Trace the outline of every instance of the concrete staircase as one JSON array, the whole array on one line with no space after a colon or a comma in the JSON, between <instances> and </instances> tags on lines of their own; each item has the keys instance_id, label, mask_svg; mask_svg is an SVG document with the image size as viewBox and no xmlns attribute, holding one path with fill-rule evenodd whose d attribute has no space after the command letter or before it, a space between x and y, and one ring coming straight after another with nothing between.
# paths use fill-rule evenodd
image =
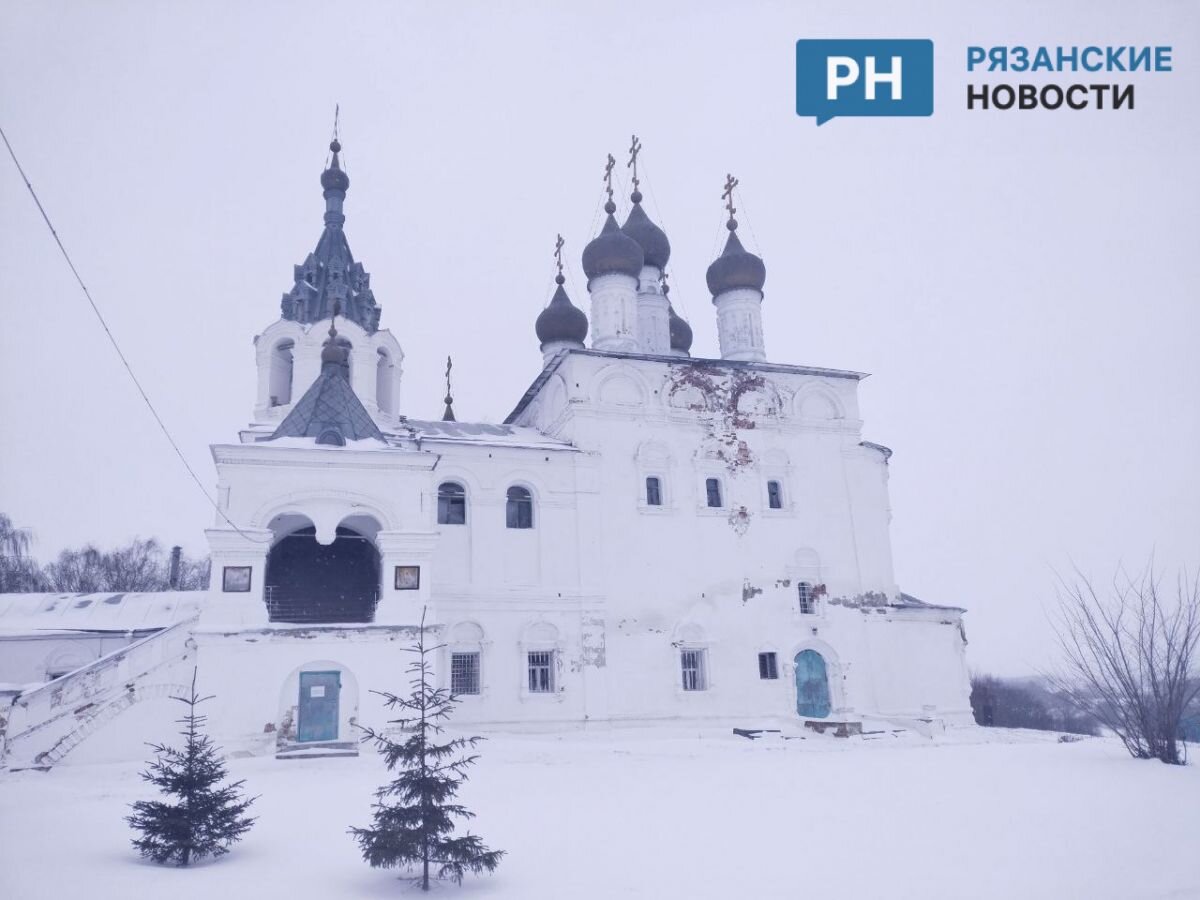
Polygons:
<instances>
[{"instance_id":1,"label":"concrete staircase","mask_svg":"<svg viewBox=\"0 0 1200 900\"><path fill-rule=\"evenodd\" d=\"M181 672L195 650L190 636L194 618L178 623L116 651L53 681L17 695L5 719L0 720L0 761L6 769L49 769L89 735L139 700L175 695L187 690Z\"/></svg>"}]
</instances>

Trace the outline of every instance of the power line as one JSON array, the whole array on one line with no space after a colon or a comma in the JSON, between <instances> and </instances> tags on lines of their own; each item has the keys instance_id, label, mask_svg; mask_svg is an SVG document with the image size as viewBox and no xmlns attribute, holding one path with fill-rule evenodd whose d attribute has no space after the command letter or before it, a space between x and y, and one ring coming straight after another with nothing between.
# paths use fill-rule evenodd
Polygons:
<instances>
[{"instance_id":1,"label":"power line","mask_svg":"<svg viewBox=\"0 0 1200 900\"><path fill-rule=\"evenodd\" d=\"M200 491L221 517L236 531L247 539L265 543L270 541L260 541L245 534L227 515L210 495L191 466L160 416L133 370L72 260L31 183L19 161L4 130L0 126L0 135L18 171L63 257L138 392L180 461Z\"/></svg>"}]
</instances>

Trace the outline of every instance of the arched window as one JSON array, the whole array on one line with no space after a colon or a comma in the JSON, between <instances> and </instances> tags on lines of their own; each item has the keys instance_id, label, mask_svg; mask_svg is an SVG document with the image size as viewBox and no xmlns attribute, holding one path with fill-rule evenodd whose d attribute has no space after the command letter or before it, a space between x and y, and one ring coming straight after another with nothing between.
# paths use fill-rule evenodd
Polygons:
<instances>
[{"instance_id":1,"label":"arched window","mask_svg":"<svg viewBox=\"0 0 1200 900\"><path fill-rule=\"evenodd\" d=\"M705 484L707 506L711 508L719 508L723 506L720 480L717 478L707 478Z\"/></svg>"},{"instance_id":2,"label":"arched window","mask_svg":"<svg viewBox=\"0 0 1200 900\"><path fill-rule=\"evenodd\" d=\"M453 482L445 482L438 487L438 511L437 518L438 524L459 525L466 523L466 501L464 488L460 484Z\"/></svg>"},{"instance_id":3,"label":"arched window","mask_svg":"<svg viewBox=\"0 0 1200 900\"><path fill-rule=\"evenodd\" d=\"M654 476L650 476L645 479L646 493L646 505L651 506L662 506L662 494L660 477Z\"/></svg>"},{"instance_id":4,"label":"arched window","mask_svg":"<svg viewBox=\"0 0 1200 900\"><path fill-rule=\"evenodd\" d=\"M376 402L378 407L384 414L395 414L393 386L394 382L394 366L387 352L381 348L378 353L376 380Z\"/></svg>"},{"instance_id":5,"label":"arched window","mask_svg":"<svg viewBox=\"0 0 1200 900\"><path fill-rule=\"evenodd\" d=\"M532 496L529 490L523 487L514 486L509 488L507 492L506 515L506 527L514 529L529 529L533 527L533 503Z\"/></svg>"},{"instance_id":6,"label":"arched window","mask_svg":"<svg viewBox=\"0 0 1200 900\"><path fill-rule=\"evenodd\" d=\"M768 504L769 508L778 510L783 508L783 495L781 482L777 480L770 480L767 482Z\"/></svg>"},{"instance_id":7,"label":"arched window","mask_svg":"<svg viewBox=\"0 0 1200 900\"><path fill-rule=\"evenodd\" d=\"M278 344L272 351L270 363L269 386L270 406L281 406L289 404L291 400L293 377L293 358L294 342L289 339Z\"/></svg>"},{"instance_id":8,"label":"arched window","mask_svg":"<svg viewBox=\"0 0 1200 900\"><path fill-rule=\"evenodd\" d=\"M798 585L798 593L799 613L809 615L817 613L817 601L815 592L812 584L808 582L800 582Z\"/></svg>"}]
</instances>

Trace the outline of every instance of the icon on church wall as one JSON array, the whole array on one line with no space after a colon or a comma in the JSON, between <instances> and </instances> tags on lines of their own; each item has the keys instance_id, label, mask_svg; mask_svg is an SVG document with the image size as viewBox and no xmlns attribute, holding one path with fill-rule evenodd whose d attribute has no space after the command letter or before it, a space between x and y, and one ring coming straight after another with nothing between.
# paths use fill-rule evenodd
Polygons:
<instances>
[{"instance_id":1,"label":"icon on church wall","mask_svg":"<svg viewBox=\"0 0 1200 900\"><path fill-rule=\"evenodd\" d=\"M251 566L226 566L223 570L223 592L247 592L251 591L252 570Z\"/></svg>"},{"instance_id":2,"label":"icon on church wall","mask_svg":"<svg viewBox=\"0 0 1200 900\"><path fill-rule=\"evenodd\" d=\"M420 585L420 566L395 566L395 590L418 590Z\"/></svg>"}]
</instances>

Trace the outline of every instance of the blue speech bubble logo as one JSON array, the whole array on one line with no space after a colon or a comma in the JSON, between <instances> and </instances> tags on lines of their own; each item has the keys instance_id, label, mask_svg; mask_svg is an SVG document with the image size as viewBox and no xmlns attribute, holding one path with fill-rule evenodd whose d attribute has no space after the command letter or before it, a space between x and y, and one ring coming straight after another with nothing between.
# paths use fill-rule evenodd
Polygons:
<instances>
[{"instance_id":1,"label":"blue speech bubble logo","mask_svg":"<svg viewBox=\"0 0 1200 900\"><path fill-rule=\"evenodd\" d=\"M815 116L818 126L838 116L931 116L933 111L933 42L926 39L836 40L799 40L796 44L796 113L801 116Z\"/></svg>"}]
</instances>

